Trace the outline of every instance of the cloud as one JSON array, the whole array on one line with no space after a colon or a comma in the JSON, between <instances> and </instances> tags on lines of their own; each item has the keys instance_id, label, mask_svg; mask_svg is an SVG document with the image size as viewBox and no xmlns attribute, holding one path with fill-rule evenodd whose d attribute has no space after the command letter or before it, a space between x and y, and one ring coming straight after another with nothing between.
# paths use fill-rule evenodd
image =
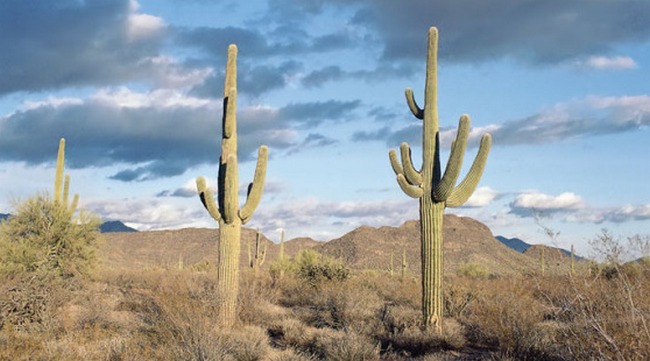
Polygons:
<instances>
[{"instance_id":1,"label":"cloud","mask_svg":"<svg viewBox=\"0 0 650 361\"><path fill-rule=\"evenodd\" d=\"M482 134L491 133L495 145L541 144L555 142L570 138L620 133L637 130L650 125L650 96L646 95L637 96L608 97L592 96L583 99L558 104L537 114L511 121L472 128L468 139L469 147L477 146ZM407 142L411 144L420 144L422 128L420 124L414 123L405 127L395 130L388 127L383 127L373 131L362 131L354 133L352 137L352 141L385 141L387 145L393 147L403 142ZM448 148L456 132L456 128L447 127L440 130L441 145Z\"/></svg>"},{"instance_id":2,"label":"cloud","mask_svg":"<svg viewBox=\"0 0 650 361\"><path fill-rule=\"evenodd\" d=\"M0 119L0 161L22 161L31 165L52 162L59 138L65 137L68 143L67 154L68 165L73 168L98 167L118 164L123 168L111 178L122 181L141 181L183 174L189 167L216 162L219 156L221 100L198 98L175 90L163 89L147 92L137 92L123 88L112 90L102 90L86 98L53 98L24 104L23 108ZM241 162L255 160L258 147L262 144L268 145L271 151L288 149L302 143L309 146L325 146L333 141L312 131L303 139L295 129L307 129L328 122L339 122L349 119L353 111L361 105L358 101L343 101L329 100L320 102L294 103L278 108L262 105L240 106L238 110L239 157Z\"/></svg>"},{"instance_id":3,"label":"cloud","mask_svg":"<svg viewBox=\"0 0 650 361\"><path fill-rule=\"evenodd\" d=\"M524 217L529 217L534 215L541 216L548 216L555 213L570 212L585 208L586 204L582 198L574 193L566 192L556 196L546 194L539 192L527 192L517 195L514 201L510 203L510 207L511 213Z\"/></svg>"},{"instance_id":4,"label":"cloud","mask_svg":"<svg viewBox=\"0 0 650 361\"><path fill-rule=\"evenodd\" d=\"M632 58L624 56L609 57L603 56L592 56L584 61L580 61L576 62L576 66L580 68L592 69L601 70L626 70L635 69L639 66Z\"/></svg>"},{"instance_id":5,"label":"cloud","mask_svg":"<svg viewBox=\"0 0 650 361\"><path fill-rule=\"evenodd\" d=\"M462 206L472 208L479 207L484 207L490 205L494 201L500 197L499 193L495 190L489 187L485 186L477 188L464 205Z\"/></svg>"},{"instance_id":6,"label":"cloud","mask_svg":"<svg viewBox=\"0 0 650 361\"><path fill-rule=\"evenodd\" d=\"M83 208L91 211L97 214L104 220L119 220L141 231L165 229L176 229L182 227L196 227L205 226L207 222L203 221L203 215L205 211L200 205L196 206L185 207L170 203L160 199L152 199L145 201L141 199L123 199L119 200L96 200L83 205Z\"/></svg>"},{"instance_id":7,"label":"cloud","mask_svg":"<svg viewBox=\"0 0 650 361\"><path fill-rule=\"evenodd\" d=\"M126 0L115 0L81 1L67 0L48 2L28 0L24 1L0 1L0 48L3 55L0 59L0 95L22 91L39 91L57 89L73 86L103 85L118 84L125 82L143 81L158 85L179 82L178 78L193 77L196 68L186 68L181 64L165 60L161 52L168 28L164 21L157 17L139 12L137 2Z\"/></svg>"},{"instance_id":8,"label":"cloud","mask_svg":"<svg viewBox=\"0 0 650 361\"><path fill-rule=\"evenodd\" d=\"M308 198L304 199L296 199L276 205L262 207L258 209L252 222L259 226L264 230L286 229L289 237L298 236L307 236L322 240L328 240L362 225L375 226L384 226L389 225L396 226L407 220L417 219L417 202L410 199L402 201L359 201L337 202L326 201L315 198Z\"/></svg>"},{"instance_id":9,"label":"cloud","mask_svg":"<svg viewBox=\"0 0 650 361\"><path fill-rule=\"evenodd\" d=\"M357 0L337 1L305 0L298 5L293 1L285 0L274 0L271 7L277 21L290 17L306 22L333 12L348 19L348 24L366 29L366 41L375 41L383 46L382 58L388 62L423 58L426 50L426 34L429 26L437 26L441 32L439 56L444 60L473 63L508 58L532 65L555 64L591 56L606 55L625 43L644 42L650 32L650 24L645 19L650 18L650 3L639 1L584 1L574 2L525 0L521 1L499 0L484 2L471 0L445 1L416 0L406 3L390 1Z\"/></svg>"}]
</instances>

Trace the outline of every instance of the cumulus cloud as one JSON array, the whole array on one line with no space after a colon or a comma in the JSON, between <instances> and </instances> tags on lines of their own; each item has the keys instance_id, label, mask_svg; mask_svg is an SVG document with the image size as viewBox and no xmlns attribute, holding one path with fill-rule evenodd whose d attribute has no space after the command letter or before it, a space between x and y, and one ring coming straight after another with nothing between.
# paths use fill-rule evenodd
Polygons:
<instances>
[{"instance_id":1,"label":"cumulus cloud","mask_svg":"<svg viewBox=\"0 0 650 361\"><path fill-rule=\"evenodd\" d=\"M119 220L141 231L165 229L174 229L182 227L190 227L205 226L206 222L203 221L203 213L206 213L202 207L185 207L169 203L162 199L154 199L144 202L140 199L123 199L121 200L97 200L84 204L84 208L90 210L98 215L105 220Z\"/></svg>"},{"instance_id":2,"label":"cumulus cloud","mask_svg":"<svg viewBox=\"0 0 650 361\"><path fill-rule=\"evenodd\" d=\"M86 86L118 84L124 82L143 81L158 85L185 82L203 74L195 74L196 69L162 59L161 51L165 38L168 34L168 27L162 19L139 11L137 2L127 0L107 1L85 1L63 0L54 2L30 1L0 1L0 48L3 54L0 58L0 95L21 91L37 91L57 89L73 86Z\"/></svg>"},{"instance_id":3,"label":"cumulus cloud","mask_svg":"<svg viewBox=\"0 0 650 361\"><path fill-rule=\"evenodd\" d=\"M556 196L546 194L539 192L527 192L517 195L514 201L510 203L510 208L512 213L522 216L530 216L535 215L542 216L546 216L557 213L574 211L585 208L586 204L582 198L574 193L570 192L566 192Z\"/></svg>"},{"instance_id":4,"label":"cumulus cloud","mask_svg":"<svg viewBox=\"0 0 650 361\"><path fill-rule=\"evenodd\" d=\"M495 190L487 186L482 187L478 187L463 206L472 208L477 207L482 207L490 205L493 202L499 197L499 193Z\"/></svg>"},{"instance_id":5,"label":"cumulus cloud","mask_svg":"<svg viewBox=\"0 0 650 361\"><path fill-rule=\"evenodd\" d=\"M143 93L121 88L114 90L102 90L86 98L55 98L26 104L24 108L0 119L0 160L25 162L29 164L51 162L59 137L65 137L68 142L68 164L72 167L108 166L117 163L126 167L113 175L113 179L124 181L141 181L182 174L187 169L197 165L217 162L219 153L221 101L194 97L175 90L163 89ZM294 128L312 127L329 121L338 122L348 118L352 110L360 105L357 101L344 102L333 101L295 103L279 108L267 106L241 106L238 111L239 157L242 162L256 159L256 151L261 144L267 144L272 149L287 149L302 142ZM310 145L324 145L329 140L312 135L305 135Z\"/></svg>"}]
</instances>

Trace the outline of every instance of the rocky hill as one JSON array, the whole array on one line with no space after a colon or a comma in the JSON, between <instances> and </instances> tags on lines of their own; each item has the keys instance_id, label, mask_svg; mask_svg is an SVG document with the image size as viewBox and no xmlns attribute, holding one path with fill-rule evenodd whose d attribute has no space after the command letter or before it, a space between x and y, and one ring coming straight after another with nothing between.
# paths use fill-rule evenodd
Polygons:
<instances>
[{"instance_id":1,"label":"rocky hill","mask_svg":"<svg viewBox=\"0 0 650 361\"><path fill-rule=\"evenodd\" d=\"M181 259L186 266L206 261L215 262L217 255L218 229L189 229L124 233L103 233L104 242L100 253L106 266L113 268L167 268L176 267ZM285 254L292 256L303 249L313 248L319 252L341 260L350 268L384 270L389 267L392 253L396 270L400 268L402 255L405 251L409 273L418 274L420 267L419 221L408 221L398 227L360 227L330 242L319 242L309 238L296 238L285 242ZM497 241L485 225L470 218L446 215L444 223L444 267L448 274L457 272L458 268L468 264L478 265L490 274L497 275L531 273L539 271L538 257L535 250L541 246L532 246L522 254ZM256 230L243 228L242 235L240 260L243 268L248 261L247 248L250 241L253 248ZM268 248L268 254L264 267L268 266L279 254L279 245L272 242L262 235L262 239ZM553 269L565 271L569 269L569 257L555 259L549 249L548 262L563 266L546 267L551 273Z\"/></svg>"}]
</instances>

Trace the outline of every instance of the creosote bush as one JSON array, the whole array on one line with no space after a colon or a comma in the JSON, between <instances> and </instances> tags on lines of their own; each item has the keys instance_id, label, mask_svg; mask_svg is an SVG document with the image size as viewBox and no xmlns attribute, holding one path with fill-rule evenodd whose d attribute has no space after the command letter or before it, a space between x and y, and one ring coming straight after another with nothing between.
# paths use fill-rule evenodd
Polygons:
<instances>
[{"instance_id":1,"label":"creosote bush","mask_svg":"<svg viewBox=\"0 0 650 361\"><path fill-rule=\"evenodd\" d=\"M0 225L0 272L3 276L14 277L30 274L37 275L42 278L48 276L65 279L88 275L96 262L95 248L99 235L98 229L100 222L97 217L82 210L76 217L65 207L45 195L37 195L18 205L17 209L14 215Z\"/></svg>"}]
</instances>

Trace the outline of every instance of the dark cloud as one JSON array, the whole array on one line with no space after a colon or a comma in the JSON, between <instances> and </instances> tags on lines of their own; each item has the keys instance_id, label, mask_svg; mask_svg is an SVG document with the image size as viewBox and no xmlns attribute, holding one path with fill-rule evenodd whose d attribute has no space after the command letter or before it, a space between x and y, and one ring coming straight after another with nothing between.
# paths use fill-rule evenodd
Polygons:
<instances>
[{"instance_id":1,"label":"dark cloud","mask_svg":"<svg viewBox=\"0 0 650 361\"><path fill-rule=\"evenodd\" d=\"M26 0L0 2L0 91L0 95L20 91L38 91L73 86L104 84L115 84L126 81L143 80L158 82L166 73L160 70L161 64L152 60L160 55L159 51L166 33L164 25L159 19L140 14L130 4L130 0L107 0L85 1L68 0L54 1Z\"/></svg>"},{"instance_id":2,"label":"dark cloud","mask_svg":"<svg viewBox=\"0 0 650 361\"><path fill-rule=\"evenodd\" d=\"M383 45L383 60L423 59L426 49L426 34L429 27L437 26L441 32L439 56L443 59L460 62L479 62L502 58L512 58L528 64L549 64L609 53L621 44L628 42L645 42L650 32L650 3L646 1L570 1L552 0L548 1L526 0L521 1L501 0L486 2L470 0L450 1L417 0L407 2L360 0L337 1L306 0L297 5L294 1L275 0L272 7L277 20L290 16L306 21L330 10L349 17L349 24L363 27Z\"/></svg>"},{"instance_id":3,"label":"dark cloud","mask_svg":"<svg viewBox=\"0 0 650 361\"><path fill-rule=\"evenodd\" d=\"M221 131L221 101L188 97L174 91L158 91L150 93L135 93L125 89L109 93L100 93L87 99L73 99L48 101L14 113L0 119L0 160L25 162L31 165L52 162L55 158L58 139L65 136L67 143L67 164L74 168L127 164L125 168L113 175L113 179L124 181L141 181L183 174L189 168L201 164L216 163L218 159ZM308 128L327 122L337 122L350 118L352 113L359 105L358 101L339 101L332 100L323 102L293 103L282 108L260 107L240 107L238 111L239 157L242 162L256 160L258 146L265 144L272 149L287 149L296 145L297 133L290 128ZM330 140L313 133L304 140L311 146L325 146Z\"/></svg>"},{"instance_id":4,"label":"dark cloud","mask_svg":"<svg viewBox=\"0 0 650 361\"><path fill-rule=\"evenodd\" d=\"M245 63L238 64L238 90L239 94L247 94L255 97L275 89L280 89L286 86L288 78L298 72L303 67L300 63L293 61L286 61L278 65L268 65L250 66ZM196 86L192 89L191 94L203 97L208 97L219 98L223 97L223 92L225 73L223 72L207 77L204 82Z\"/></svg>"}]
</instances>

